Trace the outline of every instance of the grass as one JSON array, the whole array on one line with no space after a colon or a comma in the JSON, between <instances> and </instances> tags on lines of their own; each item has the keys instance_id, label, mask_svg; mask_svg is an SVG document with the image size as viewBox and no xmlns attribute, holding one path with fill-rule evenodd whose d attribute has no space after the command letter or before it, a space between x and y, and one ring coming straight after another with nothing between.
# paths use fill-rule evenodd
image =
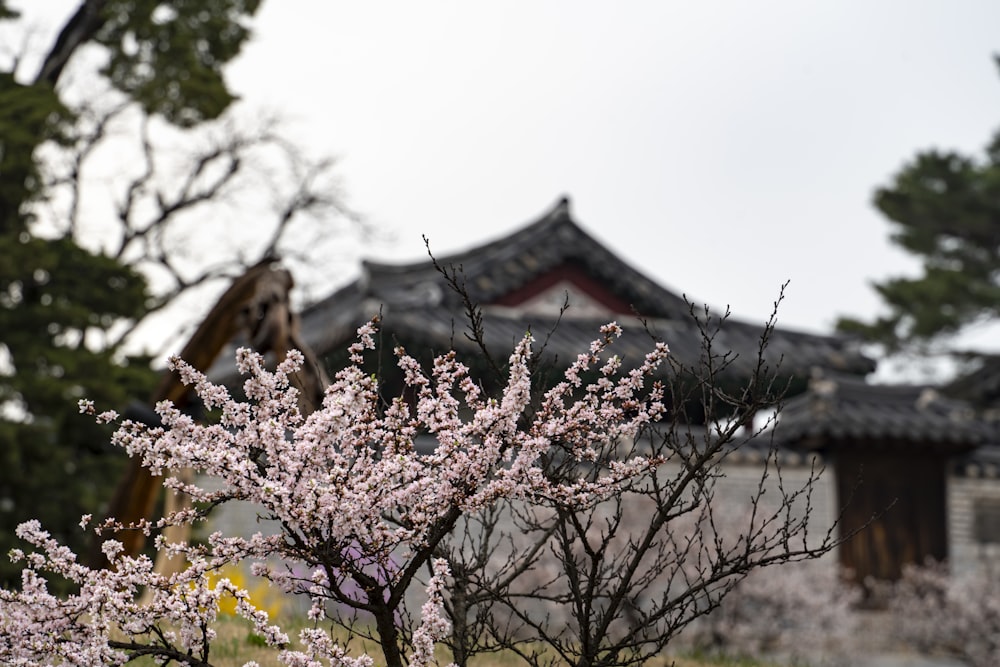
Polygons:
<instances>
[{"instance_id":1,"label":"grass","mask_svg":"<svg viewBox=\"0 0 1000 667\"><path fill-rule=\"evenodd\" d=\"M212 645L210 662L217 667L240 667L249 661L254 660L262 667L280 667L277 657L279 652L265 645L262 638L253 633L249 623L239 618L222 616L216 626L217 637ZM651 662L650 667L722 667L772 667L771 663L760 662L747 658L734 658L694 655L659 659ZM480 667L512 667L523 664L522 660L512 655L505 656L501 654L482 659L476 663ZM129 663L138 667L152 667L156 663L150 658L142 658ZM295 638L300 627L293 623L282 626L296 644ZM376 667L380 664L380 653L375 645L366 648L375 659ZM448 657L442 654L440 664L445 665L448 661Z\"/></svg>"},{"instance_id":2,"label":"grass","mask_svg":"<svg viewBox=\"0 0 1000 667\"><path fill-rule=\"evenodd\" d=\"M723 657L704 658L693 657L685 658L684 657L674 658L674 667L770 667L771 663L760 662L746 657L735 658ZM666 661L664 665L670 665Z\"/></svg>"}]
</instances>

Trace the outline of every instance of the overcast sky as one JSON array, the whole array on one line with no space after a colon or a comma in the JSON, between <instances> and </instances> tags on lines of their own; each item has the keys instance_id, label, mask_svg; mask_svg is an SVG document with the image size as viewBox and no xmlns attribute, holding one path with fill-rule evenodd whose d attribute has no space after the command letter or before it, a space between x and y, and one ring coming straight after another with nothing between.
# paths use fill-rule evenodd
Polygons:
<instances>
[{"instance_id":1,"label":"overcast sky","mask_svg":"<svg viewBox=\"0 0 1000 667\"><path fill-rule=\"evenodd\" d=\"M366 1L264 0L253 42L230 70L230 81L248 107L279 111L289 122L288 129L317 152L340 156L340 173L351 205L379 227L396 232L396 242L364 253L376 259L420 259L423 233L439 255L488 241L538 218L564 194L571 198L574 219L626 260L666 286L751 320L764 320L782 282L792 280L779 320L783 326L827 332L838 314L874 315L880 307L868 281L915 268L888 240L890 227L871 206L871 194L920 149L935 147L977 152L1000 125L1000 80L991 55L1000 50L1000 2L983 0L673 1ZM77 2L40 0L55 21L63 19ZM40 11L30 2L20 4L29 15ZM346 277L352 266L330 267Z\"/></svg>"}]
</instances>

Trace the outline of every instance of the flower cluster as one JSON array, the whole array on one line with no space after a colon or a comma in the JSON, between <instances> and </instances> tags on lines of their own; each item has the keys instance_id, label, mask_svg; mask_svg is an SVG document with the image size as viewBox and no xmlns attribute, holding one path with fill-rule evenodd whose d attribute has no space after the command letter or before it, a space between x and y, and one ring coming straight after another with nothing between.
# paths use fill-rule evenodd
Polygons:
<instances>
[{"instance_id":1,"label":"flower cluster","mask_svg":"<svg viewBox=\"0 0 1000 667\"><path fill-rule=\"evenodd\" d=\"M913 648L925 653L945 653L958 656L974 667L994 666L1000 663L1000 581L995 570L986 564L959 574L950 574L944 564L930 563L923 567L911 566L905 567L902 579L893 586L890 608L897 620L895 633L899 639Z\"/></svg>"},{"instance_id":2,"label":"flower cluster","mask_svg":"<svg viewBox=\"0 0 1000 667\"><path fill-rule=\"evenodd\" d=\"M798 663L819 664L836 663L850 656L851 641L858 629L860 621L854 608L860 597L860 590L846 582L832 563L821 561L798 561L755 570L734 587L717 609L695 622L689 630L690 642L701 651L736 656L780 656Z\"/></svg>"},{"instance_id":3,"label":"flower cluster","mask_svg":"<svg viewBox=\"0 0 1000 667\"><path fill-rule=\"evenodd\" d=\"M253 622L256 630L277 645L288 641L278 628L267 625L267 617L245 603L249 594L226 579L211 580L209 573L218 566L204 559L194 559L186 570L168 579L154 573L150 558L124 556L119 541L106 540L102 548L112 567L96 571L77 562L77 556L51 538L34 520L18 527L18 536L37 549L31 553L12 551L11 558L25 563L20 591L0 590L0 660L5 664L42 664L99 665L124 664L136 650L155 648L154 654L167 658L185 655L206 656L215 634L212 628L223 598L235 598L237 612ZM74 594L62 598L48 591L48 576L61 576L78 587ZM152 592L148 604L136 601L142 587Z\"/></svg>"},{"instance_id":4,"label":"flower cluster","mask_svg":"<svg viewBox=\"0 0 1000 667\"><path fill-rule=\"evenodd\" d=\"M363 352L375 347L375 325L367 324L349 350L351 363L336 375L318 411L303 415L290 377L304 361L294 351L271 373L260 356L242 349L237 355L246 400L237 400L179 358L169 363L219 417L215 424L199 424L166 401L156 407L162 427L124 421L112 440L156 476L188 467L215 481L205 487L167 478L167 487L190 495L200 508L235 500L253 503L281 528L277 534L242 537L213 534L201 545L156 543L158 548L186 558L188 568L166 579L153 572L149 559L124 555L115 541L104 543L113 568L95 572L76 563L75 556L49 539L37 524L22 525L21 536L38 551L13 555L27 564L21 591L0 593L0 658L7 662L38 663L55 642L66 664L118 664L143 652L168 660L181 655L207 655L221 598L228 597L270 645L282 648L281 659L288 665L340 664L363 667L372 661L352 658L325 633L315 628L302 632L303 651L287 650L288 638L251 604L247 591L213 573L241 562L286 592L305 595L313 601L310 616L318 621L336 603L372 617L388 664L431 664L434 643L449 631L440 606L448 567L433 552L461 518L504 499L593 504L661 462L649 456L609 462L603 475L583 481L554 481L546 475L541 460L554 446L580 461L591 460L610 443L628 440L664 415L663 389L653 378L669 352L660 344L632 371L622 372L622 360L605 352L622 330L614 323L568 370L563 381L545 393L539 406L531 406L531 335L518 342L509 359L507 383L496 396L488 396L453 352L438 357L428 373L402 349L395 350L406 387L401 396L384 403L377 379L363 370ZM419 627L399 632L408 593L426 567L431 571ZM149 529L200 520L202 511L188 510L136 528L106 522L97 530ZM62 600L47 592L44 572L64 577L80 586L78 592ZM418 436L435 440L432 453L419 453L415 445ZM135 601L141 587L154 592L147 606ZM582 378L589 373L598 378L587 385Z\"/></svg>"}]
</instances>

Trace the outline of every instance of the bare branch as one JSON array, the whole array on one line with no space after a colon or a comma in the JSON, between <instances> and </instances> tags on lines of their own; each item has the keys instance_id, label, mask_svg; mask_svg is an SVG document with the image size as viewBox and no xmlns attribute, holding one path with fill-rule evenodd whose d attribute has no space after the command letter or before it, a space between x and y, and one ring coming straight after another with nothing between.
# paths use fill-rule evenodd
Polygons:
<instances>
[{"instance_id":1,"label":"bare branch","mask_svg":"<svg viewBox=\"0 0 1000 667\"><path fill-rule=\"evenodd\" d=\"M160 312L186 293L240 274L265 258L283 257L302 265L315 265L319 256L328 255L338 233L366 232L362 219L342 202L333 172L336 162L330 158L313 159L278 133L273 119L256 120L243 127L231 115L193 130L176 129L143 113L139 106L110 90L104 103L80 107L73 141L68 145L47 144L43 152L51 197L36 204L37 219L83 244L93 246L99 237L102 251L146 275L155 287L148 314ZM110 346L120 347L144 326L144 319L116 329ZM93 191L108 190L112 196L94 197Z\"/></svg>"},{"instance_id":2,"label":"bare branch","mask_svg":"<svg viewBox=\"0 0 1000 667\"><path fill-rule=\"evenodd\" d=\"M102 13L107 0L83 0L77 10L62 28L53 46L46 56L34 80L35 83L46 83L54 88L58 82L70 59L77 49L92 39L104 22Z\"/></svg>"},{"instance_id":3,"label":"bare branch","mask_svg":"<svg viewBox=\"0 0 1000 667\"><path fill-rule=\"evenodd\" d=\"M793 484L773 443L773 418L754 427L754 415L779 406L787 381L777 381L780 365L768 360L767 347L784 287L759 341L753 375L736 386L729 371L738 357L716 343L727 319L690 305L690 314L701 333L702 355L694 367L673 363L669 380L670 422L651 426L630 442L606 442L594 460L581 461L565 455L556 442L548 456L547 476L560 481L598 482L611 462L642 456L661 463L590 509L569 503L533 501L469 519L445 550L454 576L452 595L446 608L454 625L450 648L461 666L478 654L510 649L531 665L628 665L642 663L662 651L685 627L714 610L734 587L751 572L767 565L819 558L842 542L836 518L813 535L826 518L816 516L813 496L823 469L813 463ZM731 507L717 494L727 461L737 452L756 451L761 466L756 486L740 509ZM483 341L482 321L465 293L470 339ZM464 295L459 269L440 269L454 290Z\"/></svg>"}]
</instances>

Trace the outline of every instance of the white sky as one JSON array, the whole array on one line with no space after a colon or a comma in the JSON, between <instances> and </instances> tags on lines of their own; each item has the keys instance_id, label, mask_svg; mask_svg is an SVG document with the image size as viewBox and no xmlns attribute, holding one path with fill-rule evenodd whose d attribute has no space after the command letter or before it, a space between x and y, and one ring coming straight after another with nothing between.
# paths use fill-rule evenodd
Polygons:
<instances>
[{"instance_id":1,"label":"white sky","mask_svg":"<svg viewBox=\"0 0 1000 667\"><path fill-rule=\"evenodd\" d=\"M288 129L317 153L337 154L349 203L379 227L396 233L395 245L366 250L372 258L411 260L424 258L423 233L439 256L496 238L542 215L563 193L571 197L575 220L625 259L666 286L751 320L764 320L782 282L792 280L778 320L782 326L828 332L838 314L875 315L880 305L868 282L916 266L888 243L890 227L871 206L871 194L920 149L934 147L979 151L1000 123L1000 78L991 56L1000 50L1000 3L984 0L745 0L713 1L638 0L618 3L574 0L316 2L305 0L265 0L254 41L230 70L230 83L251 108L278 111L290 121ZM58 24L78 3L66 0L19 2L27 16ZM336 279L346 278L354 267L335 266Z\"/></svg>"}]
</instances>

